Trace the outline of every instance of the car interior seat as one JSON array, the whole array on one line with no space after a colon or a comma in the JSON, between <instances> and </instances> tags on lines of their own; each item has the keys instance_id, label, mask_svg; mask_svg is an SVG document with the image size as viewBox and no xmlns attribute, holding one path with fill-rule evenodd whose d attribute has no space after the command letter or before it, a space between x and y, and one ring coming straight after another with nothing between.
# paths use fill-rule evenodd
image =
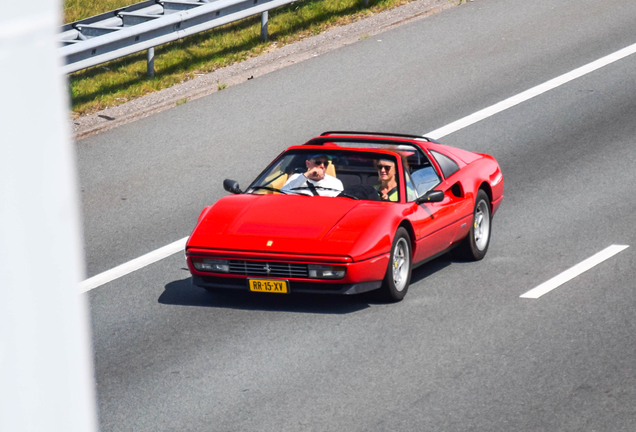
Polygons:
<instances>
[{"instance_id":1,"label":"car interior seat","mask_svg":"<svg viewBox=\"0 0 636 432\"><path fill-rule=\"evenodd\" d=\"M277 189L281 189L287 181L289 174L285 173L280 173L278 176L273 178L273 180L266 180L264 186L265 186ZM276 192L270 190L264 189L258 189L253 193L261 195L268 195L276 193Z\"/></svg>"},{"instance_id":2,"label":"car interior seat","mask_svg":"<svg viewBox=\"0 0 636 432\"><path fill-rule=\"evenodd\" d=\"M326 174L328 174L334 177L336 177L336 172L335 167L333 163L331 163L327 166L326 170Z\"/></svg>"},{"instance_id":3,"label":"car interior seat","mask_svg":"<svg viewBox=\"0 0 636 432\"><path fill-rule=\"evenodd\" d=\"M287 173L282 173L279 177L272 181L268 186L269 186L276 189L281 189L285 184L289 176ZM276 192L272 191L264 191L268 194L273 194Z\"/></svg>"}]
</instances>

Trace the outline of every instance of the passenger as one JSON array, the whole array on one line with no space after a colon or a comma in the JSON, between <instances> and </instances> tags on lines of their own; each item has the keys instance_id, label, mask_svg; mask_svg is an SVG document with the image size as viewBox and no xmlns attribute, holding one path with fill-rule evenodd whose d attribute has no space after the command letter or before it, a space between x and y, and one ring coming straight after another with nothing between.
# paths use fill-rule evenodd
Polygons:
<instances>
[{"instance_id":1,"label":"passenger","mask_svg":"<svg viewBox=\"0 0 636 432\"><path fill-rule=\"evenodd\" d=\"M301 173L292 174L281 190L286 193L293 193L334 197L343 191L343 185L341 181L334 177L326 173L327 168L331 162L331 157L324 154L315 154L309 156L306 161L307 172Z\"/></svg>"},{"instance_id":2,"label":"passenger","mask_svg":"<svg viewBox=\"0 0 636 432\"><path fill-rule=\"evenodd\" d=\"M398 185L395 177L396 173L395 162L387 159L381 159L375 162L375 166L378 171L378 179L380 180L380 184L375 186L376 189L382 200L396 202L398 201Z\"/></svg>"}]
</instances>

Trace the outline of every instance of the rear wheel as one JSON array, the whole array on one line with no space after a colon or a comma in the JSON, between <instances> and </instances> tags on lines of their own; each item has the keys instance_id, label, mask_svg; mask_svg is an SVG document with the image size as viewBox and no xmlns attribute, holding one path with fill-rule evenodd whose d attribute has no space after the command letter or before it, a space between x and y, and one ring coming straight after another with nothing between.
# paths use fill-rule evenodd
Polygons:
<instances>
[{"instance_id":1,"label":"rear wheel","mask_svg":"<svg viewBox=\"0 0 636 432\"><path fill-rule=\"evenodd\" d=\"M410 237L406 229L400 227L397 231L392 245L389 262L382 287L382 293L385 300L392 302L396 302L402 300L406 295L410 281L411 276L412 258Z\"/></svg>"},{"instance_id":2,"label":"rear wheel","mask_svg":"<svg viewBox=\"0 0 636 432\"><path fill-rule=\"evenodd\" d=\"M490 201L485 191L480 189L477 195L473 216L472 226L468 235L459 246L458 251L463 257L469 260L477 261L483 259L488 249L490 239L491 227Z\"/></svg>"}]
</instances>

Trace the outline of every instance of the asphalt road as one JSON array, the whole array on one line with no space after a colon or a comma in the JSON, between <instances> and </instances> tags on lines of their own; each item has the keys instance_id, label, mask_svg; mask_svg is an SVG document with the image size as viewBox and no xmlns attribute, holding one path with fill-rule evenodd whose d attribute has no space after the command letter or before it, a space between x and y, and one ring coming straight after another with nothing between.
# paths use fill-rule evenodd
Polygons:
<instances>
[{"instance_id":1,"label":"asphalt road","mask_svg":"<svg viewBox=\"0 0 636 432\"><path fill-rule=\"evenodd\" d=\"M446 255L414 271L409 295L399 304L381 304L369 295L354 297L213 295L191 287L182 255L177 254L89 292L101 431L631 431L636 430L636 290L636 235L632 227L635 219L636 55L628 57L441 139L447 144L496 156L505 177L505 201L493 220L493 236L487 257L479 263L456 262ZM201 208L224 195L220 182L228 176L246 185L280 150L327 130L375 130L424 134L636 42L636 2L608 0L477 0L343 48L77 143L84 210L88 275L94 275L190 234ZM632 246L535 301L518 296L612 244Z\"/></svg>"}]
</instances>

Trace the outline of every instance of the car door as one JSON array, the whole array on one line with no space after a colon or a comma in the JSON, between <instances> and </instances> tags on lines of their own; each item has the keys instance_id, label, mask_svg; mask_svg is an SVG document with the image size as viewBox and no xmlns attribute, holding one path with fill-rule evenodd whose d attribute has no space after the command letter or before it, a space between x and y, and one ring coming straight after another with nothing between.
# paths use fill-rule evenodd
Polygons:
<instances>
[{"instance_id":1,"label":"car door","mask_svg":"<svg viewBox=\"0 0 636 432\"><path fill-rule=\"evenodd\" d=\"M414 262L421 261L442 251L448 248L455 236L457 229L452 218L454 209L457 205L457 199L446 192L443 202L434 203L412 204L411 213L408 218L413 226L415 233L415 247Z\"/></svg>"},{"instance_id":2,"label":"car door","mask_svg":"<svg viewBox=\"0 0 636 432\"><path fill-rule=\"evenodd\" d=\"M445 172L450 175L443 180L437 167L431 165L414 172L411 177L418 196L425 194L428 190L439 190L445 192L443 201L418 204L413 202L410 208L409 219L414 227L416 244L414 258L414 262L421 261L443 251L449 247L455 238L460 225L465 208L470 205L465 195L458 175L453 175L459 171L459 165L456 169ZM405 173L405 178L409 178L408 173Z\"/></svg>"},{"instance_id":3,"label":"car door","mask_svg":"<svg viewBox=\"0 0 636 432\"><path fill-rule=\"evenodd\" d=\"M451 156L429 149L430 154L437 164L445 179L439 190L444 190L447 196L450 200L448 205L454 212L448 214L449 221L455 228L451 242L463 238L468 232L470 228L469 224L472 223L472 217L474 202L474 195L469 191L470 187L465 188L463 183L467 180L465 171L460 171L459 165Z\"/></svg>"}]
</instances>

